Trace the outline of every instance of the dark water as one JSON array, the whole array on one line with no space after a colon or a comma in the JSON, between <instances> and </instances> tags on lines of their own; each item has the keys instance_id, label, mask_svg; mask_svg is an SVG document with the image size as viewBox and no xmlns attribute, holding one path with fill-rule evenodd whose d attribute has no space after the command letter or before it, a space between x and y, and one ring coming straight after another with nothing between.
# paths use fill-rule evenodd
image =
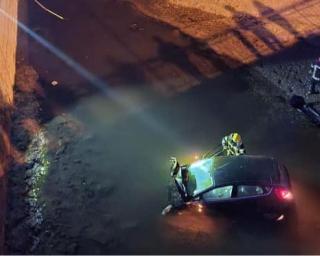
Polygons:
<instances>
[{"instance_id":1,"label":"dark water","mask_svg":"<svg viewBox=\"0 0 320 256\"><path fill-rule=\"evenodd\" d=\"M80 104L68 112L63 118L78 136L70 139L66 128L55 119L46 125L52 138L59 137L69 145L49 172L43 194L50 212L56 208L61 209L62 231L68 237L74 235L78 243L78 254L93 251L100 253L112 252L117 253L295 253L302 251L314 250L307 244L296 244L297 234L282 233L249 220L243 225L236 225L232 219L218 218L191 211L167 218L160 215L162 208L167 204L167 193L166 189L169 179L169 157L175 155L183 161L191 161L195 155L211 149L225 133L235 130L240 131L250 152L276 156L288 165L295 182L295 177L299 175L296 163L304 158L303 152L292 152L290 148L301 148L301 144L293 139L288 131L297 128L280 117L269 118L266 113L270 108L249 91L216 90L214 86L209 85L175 97L161 99L146 93L137 93L133 91L122 91L123 99L145 107L137 113L130 113L121 107L115 106L103 97L96 96L82 100ZM297 195L299 216L303 224L301 232L303 237L307 225L308 232L317 234L316 224L319 220L316 213L316 201L306 202L311 219L306 220L305 211L300 208L300 201L305 201L306 194L300 187L307 186L298 182L293 186ZM239 84L239 79L233 80L226 76L217 82L227 82L231 89L233 83ZM162 127L155 127L147 122L147 117L151 117ZM277 143L269 139L274 130L278 132L272 139L278 139ZM282 150L285 145L295 158ZM223 108L221 103L226 97L232 100L224 103ZM49 214L47 218L57 218L55 214ZM237 112L233 107L237 101ZM57 207L55 201L62 202ZM148 105L143 104L148 99Z\"/></svg>"}]
</instances>

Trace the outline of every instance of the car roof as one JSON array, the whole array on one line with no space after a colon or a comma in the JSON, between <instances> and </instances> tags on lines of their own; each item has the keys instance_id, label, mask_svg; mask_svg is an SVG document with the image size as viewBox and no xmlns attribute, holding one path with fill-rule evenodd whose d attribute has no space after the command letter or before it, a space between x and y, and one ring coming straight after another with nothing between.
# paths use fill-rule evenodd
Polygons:
<instances>
[{"instance_id":1,"label":"car roof","mask_svg":"<svg viewBox=\"0 0 320 256\"><path fill-rule=\"evenodd\" d=\"M262 156L241 155L243 156L230 156L216 157L214 158L211 170L211 175L214 182L214 186L221 186L225 184L246 184L250 183L255 184L264 184L269 185L276 184L280 182L280 176L278 168L278 162L273 158Z\"/></svg>"}]
</instances>

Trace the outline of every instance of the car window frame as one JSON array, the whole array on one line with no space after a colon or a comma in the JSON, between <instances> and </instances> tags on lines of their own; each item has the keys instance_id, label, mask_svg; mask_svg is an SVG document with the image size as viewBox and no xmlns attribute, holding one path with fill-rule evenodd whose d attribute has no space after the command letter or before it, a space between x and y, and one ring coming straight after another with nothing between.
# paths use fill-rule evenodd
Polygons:
<instances>
[{"instance_id":1,"label":"car window frame","mask_svg":"<svg viewBox=\"0 0 320 256\"><path fill-rule=\"evenodd\" d=\"M266 183L248 182L233 182L231 183L227 183L216 186L212 186L200 192L199 192L191 197L193 199L202 198L202 196L203 194L208 192L213 189L228 186L234 186L233 188L232 197L226 200L234 199L237 199L237 197L235 197L235 192L236 194L235 187L236 187L240 185L246 185L261 186L264 190L265 191L264 187L274 187L274 184ZM266 193L257 196L261 196L268 195L270 192L271 194L272 189L270 191L266 191ZM242 199L245 198L247 197L242 197ZM256 196L251 196L254 197L258 197Z\"/></svg>"},{"instance_id":2,"label":"car window frame","mask_svg":"<svg viewBox=\"0 0 320 256\"><path fill-rule=\"evenodd\" d=\"M235 186L235 193L234 198L236 198L242 200L240 199L251 198L260 197L264 195L268 194L269 190L268 192L265 187L267 186L263 186L259 184L239 184ZM262 194L258 194L245 196L239 197L238 195L239 187L242 186L252 186L259 187L261 188L263 192Z\"/></svg>"},{"instance_id":3,"label":"car window frame","mask_svg":"<svg viewBox=\"0 0 320 256\"><path fill-rule=\"evenodd\" d=\"M201 199L203 199L203 195L215 189L219 189L220 188L232 186L231 197L229 198L224 198L210 199L205 201L212 201L210 202L217 201L224 201L229 200L234 198L235 188L236 186L232 184L228 184L230 185L220 186L214 187L211 189L201 194Z\"/></svg>"}]
</instances>

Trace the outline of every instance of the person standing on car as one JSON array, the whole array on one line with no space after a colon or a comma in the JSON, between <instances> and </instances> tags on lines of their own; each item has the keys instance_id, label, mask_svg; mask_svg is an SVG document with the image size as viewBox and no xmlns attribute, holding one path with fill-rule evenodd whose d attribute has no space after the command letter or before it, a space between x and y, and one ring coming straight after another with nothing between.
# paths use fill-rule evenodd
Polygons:
<instances>
[{"instance_id":1,"label":"person standing on car","mask_svg":"<svg viewBox=\"0 0 320 256\"><path fill-rule=\"evenodd\" d=\"M320 92L320 91L316 89L318 89L320 85L320 56L315 62L311 64L311 68L310 70L311 76L311 80L309 90L309 94L319 94Z\"/></svg>"},{"instance_id":2,"label":"person standing on car","mask_svg":"<svg viewBox=\"0 0 320 256\"><path fill-rule=\"evenodd\" d=\"M242 155L246 153L241 137L239 133L232 133L228 135L224 137L223 136L222 143L223 151L226 152L227 156L235 156Z\"/></svg>"}]
</instances>

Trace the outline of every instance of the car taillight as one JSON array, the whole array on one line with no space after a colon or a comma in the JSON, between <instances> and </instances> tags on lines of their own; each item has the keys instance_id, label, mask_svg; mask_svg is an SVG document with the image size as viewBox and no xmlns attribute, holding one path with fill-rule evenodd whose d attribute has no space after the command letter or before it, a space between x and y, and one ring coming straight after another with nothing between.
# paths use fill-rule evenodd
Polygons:
<instances>
[{"instance_id":1,"label":"car taillight","mask_svg":"<svg viewBox=\"0 0 320 256\"><path fill-rule=\"evenodd\" d=\"M293 195L291 191L285 188L275 188L275 193L276 195L279 199L287 201L291 201L293 199Z\"/></svg>"}]
</instances>

